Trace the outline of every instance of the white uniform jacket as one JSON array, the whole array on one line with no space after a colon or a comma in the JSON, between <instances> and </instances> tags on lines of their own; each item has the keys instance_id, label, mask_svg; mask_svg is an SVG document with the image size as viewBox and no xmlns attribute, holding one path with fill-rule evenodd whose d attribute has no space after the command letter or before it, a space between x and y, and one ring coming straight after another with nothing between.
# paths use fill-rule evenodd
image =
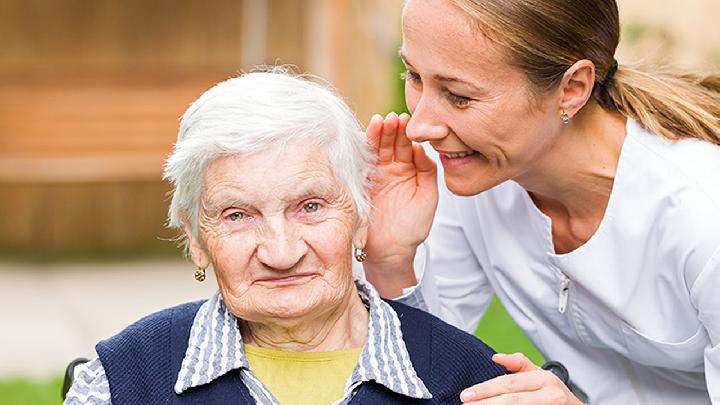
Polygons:
<instances>
[{"instance_id":1,"label":"white uniform jacket","mask_svg":"<svg viewBox=\"0 0 720 405\"><path fill-rule=\"evenodd\" d=\"M416 256L416 273L421 285L405 298L423 300L431 312L466 331L473 332L494 293L547 359L561 361L569 370L572 380L589 395L591 404L720 404L720 147L696 139L671 142L643 130L636 122L628 119L627 132L607 210L596 233L583 246L567 254L554 254L550 219L536 208L525 190L510 180L474 197L456 197L447 191L440 172L440 203L430 236Z\"/></svg>"}]
</instances>

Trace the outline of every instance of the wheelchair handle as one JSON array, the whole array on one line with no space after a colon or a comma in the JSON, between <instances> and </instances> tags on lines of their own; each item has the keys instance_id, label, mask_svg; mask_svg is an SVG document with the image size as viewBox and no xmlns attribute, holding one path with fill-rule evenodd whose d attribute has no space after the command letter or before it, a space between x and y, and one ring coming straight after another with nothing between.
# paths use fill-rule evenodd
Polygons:
<instances>
[{"instance_id":1,"label":"wheelchair handle","mask_svg":"<svg viewBox=\"0 0 720 405\"><path fill-rule=\"evenodd\" d=\"M586 404L588 403L588 397L586 393L579 387L570 380L569 372L565 366L561 363L557 361L548 361L541 366L542 369L549 371L559 378L577 398L581 401Z\"/></svg>"}]
</instances>

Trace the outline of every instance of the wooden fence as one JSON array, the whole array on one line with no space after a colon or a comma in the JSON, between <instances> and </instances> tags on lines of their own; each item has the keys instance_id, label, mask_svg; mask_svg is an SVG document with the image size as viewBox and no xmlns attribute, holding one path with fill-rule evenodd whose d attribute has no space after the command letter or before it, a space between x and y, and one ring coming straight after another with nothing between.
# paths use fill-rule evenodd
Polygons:
<instances>
[{"instance_id":1,"label":"wooden fence","mask_svg":"<svg viewBox=\"0 0 720 405\"><path fill-rule=\"evenodd\" d=\"M400 15L402 0L38 0L3 0L0 4L0 37L3 41L0 62L0 255L20 252L33 257L67 253L167 251L175 247L162 240L175 236L164 228L168 186L160 181L162 163L174 141L179 117L191 101L212 84L258 64L289 63L330 80L366 123L372 113L389 111L397 78L393 76L400 36ZM621 62L643 59L642 55L655 54L676 63L716 70L720 63L719 29L713 18L720 11L717 0L691 0L679 9L669 0L666 8L648 0L620 1L624 27L619 57Z\"/></svg>"},{"instance_id":2,"label":"wooden fence","mask_svg":"<svg viewBox=\"0 0 720 405\"><path fill-rule=\"evenodd\" d=\"M390 103L392 65L399 42L399 14L402 0L210 0L120 0L4 0L0 6L0 38L4 39L0 65L0 254L42 257L61 255L165 252L175 250L174 244L165 240L177 236L164 228L169 187L160 180L162 165L175 139L179 117L192 100L214 83L258 64L289 63L330 80L366 121L374 111L384 112Z\"/></svg>"}]
</instances>

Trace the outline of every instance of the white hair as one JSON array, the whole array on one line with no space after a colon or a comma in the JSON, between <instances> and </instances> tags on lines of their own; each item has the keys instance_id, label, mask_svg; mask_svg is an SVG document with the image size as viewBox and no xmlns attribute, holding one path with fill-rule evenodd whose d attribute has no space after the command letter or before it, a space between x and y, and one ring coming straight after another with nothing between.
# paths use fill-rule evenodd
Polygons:
<instances>
[{"instance_id":1,"label":"white hair","mask_svg":"<svg viewBox=\"0 0 720 405\"><path fill-rule=\"evenodd\" d=\"M333 173L346 187L354 203L359 220L363 222L369 220L370 208L368 179L373 166L373 159L360 125L348 105L326 84L311 76L292 75L286 67L275 67L263 72L252 72L221 82L208 90L192 103L182 117L174 150L166 161L163 178L169 181L173 186L168 223L170 227L181 228L185 219L192 226L193 234L197 236L200 197L203 191L204 171L213 160L222 155L251 153L286 144L291 141L300 140L305 144L316 145L326 153Z\"/></svg>"}]
</instances>

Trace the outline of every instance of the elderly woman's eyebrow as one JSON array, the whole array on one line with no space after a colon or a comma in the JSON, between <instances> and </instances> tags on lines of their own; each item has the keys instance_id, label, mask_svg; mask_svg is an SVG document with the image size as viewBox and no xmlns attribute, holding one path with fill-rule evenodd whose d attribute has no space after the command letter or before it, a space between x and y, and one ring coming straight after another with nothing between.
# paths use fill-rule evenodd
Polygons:
<instances>
[{"instance_id":1,"label":"elderly woman's eyebrow","mask_svg":"<svg viewBox=\"0 0 720 405\"><path fill-rule=\"evenodd\" d=\"M203 205L206 212L210 213L214 213L219 212L229 207L244 207L250 205L248 201L237 195L221 195L219 196L214 196L204 201Z\"/></svg>"},{"instance_id":2,"label":"elderly woman's eyebrow","mask_svg":"<svg viewBox=\"0 0 720 405\"><path fill-rule=\"evenodd\" d=\"M314 197L321 198L328 200L333 200L339 196L342 188L336 183L325 180L314 180L293 185L291 191L286 194L279 197L280 200L287 202L292 202ZM205 213L216 214L229 207L248 207L253 205L253 199L248 197L248 193L232 194L232 195L220 193L207 198L203 204Z\"/></svg>"},{"instance_id":3,"label":"elderly woman's eyebrow","mask_svg":"<svg viewBox=\"0 0 720 405\"><path fill-rule=\"evenodd\" d=\"M336 183L325 180L314 180L297 185L293 191L283 198L283 200L292 201L314 197L329 198L333 198L339 194L341 187Z\"/></svg>"}]
</instances>

